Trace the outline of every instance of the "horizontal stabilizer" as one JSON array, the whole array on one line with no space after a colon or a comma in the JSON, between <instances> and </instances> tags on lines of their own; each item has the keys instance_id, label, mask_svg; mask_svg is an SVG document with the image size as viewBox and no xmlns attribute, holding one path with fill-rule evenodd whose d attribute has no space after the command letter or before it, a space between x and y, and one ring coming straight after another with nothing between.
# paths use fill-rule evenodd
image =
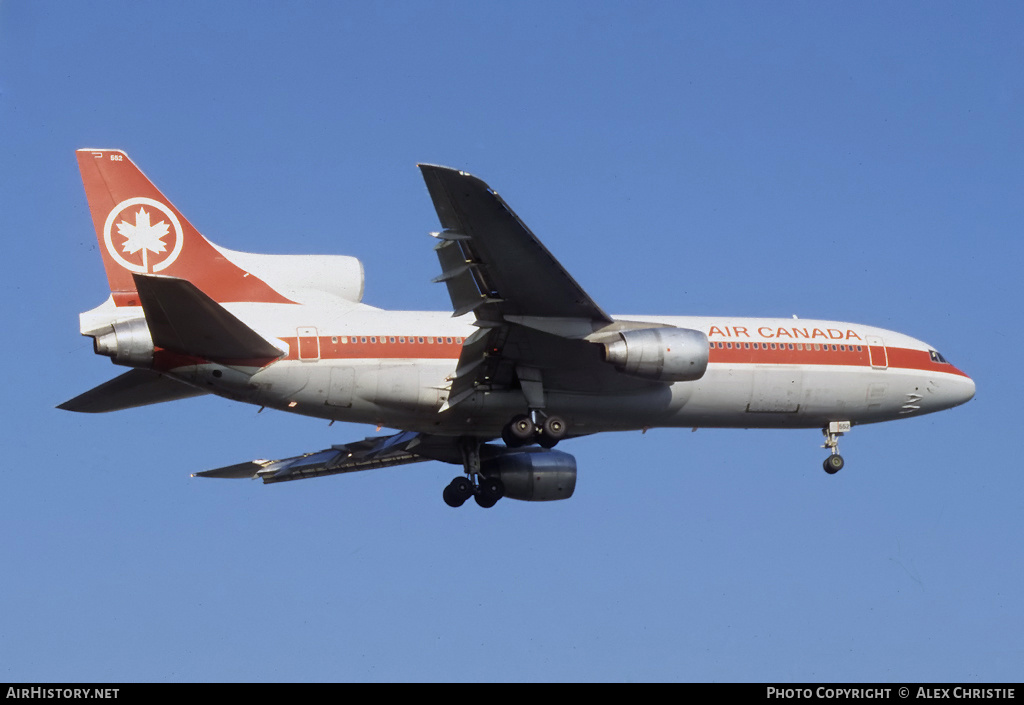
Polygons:
<instances>
[{"instance_id":1,"label":"horizontal stabilizer","mask_svg":"<svg viewBox=\"0 0 1024 705\"><path fill-rule=\"evenodd\" d=\"M154 345L171 351L228 364L245 362L261 366L283 355L281 351L188 281L171 277L135 274L134 280Z\"/></svg>"},{"instance_id":2,"label":"horizontal stabilizer","mask_svg":"<svg viewBox=\"0 0 1024 705\"><path fill-rule=\"evenodd\" d=\"M64 410L88 413L100 413L120 410L203 395L208 392L187 385L148 369L133 369L78 396L56 407Z\"/></svg>"}]
</instances>

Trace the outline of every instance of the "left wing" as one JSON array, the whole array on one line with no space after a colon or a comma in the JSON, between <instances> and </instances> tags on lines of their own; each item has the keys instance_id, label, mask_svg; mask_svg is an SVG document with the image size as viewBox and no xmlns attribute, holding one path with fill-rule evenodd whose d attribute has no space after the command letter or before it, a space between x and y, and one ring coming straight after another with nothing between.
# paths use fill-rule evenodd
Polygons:
<instances>
[{"instance_id":1,"label":"left wing","mask_svg":"<svg viewBox=\"0 0 1024 705\"><path fill-rule=\"evenodd\" d=\"M261 478L265 484L380 468L434 460L443 460L449 462L461 462L455 439L431 436L413 432L404 432L391 436L370 438L295 457L276 460L255 460L197 473L192 476L218 478Z\"/></svg>"},{"instance_id":2,"label":"left wing","mask_svg":"<svg viewBox=\"0 0 1024 705\"><path fill-rule=\"evenodd\" d=\"M658 326L616 321L601 309L489 185L467 173L443 167L420 164L420 168L443 229L435 234L442 273L435 281L446 283L456 316L472 312L480 330L465 341L444 409L456 405L477 391L521 389L530 408L544 409L544 391L623 393L653 388L660 384L620 374L602 360L602 346L594 344L625 328Z\"/></svg>"}]
</instances>

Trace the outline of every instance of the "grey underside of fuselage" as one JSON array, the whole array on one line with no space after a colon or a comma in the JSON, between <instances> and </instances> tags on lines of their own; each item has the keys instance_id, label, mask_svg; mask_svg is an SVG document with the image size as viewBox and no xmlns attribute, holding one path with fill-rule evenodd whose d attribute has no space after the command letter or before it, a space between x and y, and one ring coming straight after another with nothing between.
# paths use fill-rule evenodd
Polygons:
<instances>
[{"instance_id":1,"label":"grey underside of fuselage","mask_svg":"<svg viewBox=\"0 0 1024 705\"><path fill-rule=\"evenodd\" d=\"M905 399L921 386L920 376L868 369L854 374L828 367L711 365L701 381L653 384L642 391L610 395L585 394L548 390L542 412L563 416L575 436L606 431L621 431L660 427L785 428L819 428L835 419L867 424L926 412L923 408L907 408ZM182 380L216 394L240 401L330 420L370 424L443 435L497 436L512 416L528 411L522 390L480 391L442 412L451 361L417 362L354 361L311 364L295 361L277 363L251 375L206 365L177 372Z\"/></svg>"}]
</instances>

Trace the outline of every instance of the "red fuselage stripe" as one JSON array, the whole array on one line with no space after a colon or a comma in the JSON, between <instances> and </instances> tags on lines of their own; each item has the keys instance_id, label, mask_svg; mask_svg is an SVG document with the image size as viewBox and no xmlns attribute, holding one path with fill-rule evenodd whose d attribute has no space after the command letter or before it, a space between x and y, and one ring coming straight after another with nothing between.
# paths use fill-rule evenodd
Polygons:
<instances>
[{"instance_id":1,"label":"red fuselage stripe","mask_svg":"<svg viewBox=\"0 0 1024 705\"><path fill-rule=\"evenodd\" d=\"M757 343L758 349L754 348L755 343L721 343L716 341L710 351L709 363L742 364L816 365L840 365L854 367L885 367L899 369L930 371L955 374L966 377L967 375L952 365L933 361L928 351L904 348L873 346L834 343L822 344Z\"/></svg>"},{"instance_id":2,"label":"red fuselage stripe","mask_svg":"<svg viewBox=\"0 0 1024 705\"><path fill-rule=\"evenodd\" d=\"M307 337L285 337L279 339L289 345L289 354L283 359L292 360L326 359L330 360L353 359L443 359L458 360L461 353L463 337L445 337L355 336L311 336Z\"/></svg>"},{"instance_id":3,"label":"red fuselage stripe","mask_svg":"<svg viewBox=\"0 0 1024 705\"><path fill-rule=\"evenodd\" d=\"M932 360L928 351L904 348L873 346L869 353L869 346L832 343L804 343L798 344L762 342L756 343L722 343L717 341L712 344L709 360L710 364L755 365L826 365L870 368L875 367L939 372L967 376L953 365ZM463 339L446 337L352 336L281 337L289 347L288 360L315 359L331 360L406 359L457 360L461 352Z\"/></svg>"}]
</instances>

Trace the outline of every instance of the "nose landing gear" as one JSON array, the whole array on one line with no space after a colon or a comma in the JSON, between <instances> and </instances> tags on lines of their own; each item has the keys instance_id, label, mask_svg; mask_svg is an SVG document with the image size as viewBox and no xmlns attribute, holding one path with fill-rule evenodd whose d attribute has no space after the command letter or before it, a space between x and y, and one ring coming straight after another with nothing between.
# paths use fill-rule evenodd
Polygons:
<instances>
[{"instance_id":1,"label":"nose landing gear","mask_svg":"<svg viewBox=\"0 0 1024 705\"><path fill-rule=\"evenodd\" d=\"M822 431L826 439L825 444L821 447L830 449L831 453L823 463L823 469L829 474L834 474L843 468L846 463L838 451L838 438L850 430L852 424L848 421L840 421L838 422L830 422Z\"/></svg>"}]
</instances>

